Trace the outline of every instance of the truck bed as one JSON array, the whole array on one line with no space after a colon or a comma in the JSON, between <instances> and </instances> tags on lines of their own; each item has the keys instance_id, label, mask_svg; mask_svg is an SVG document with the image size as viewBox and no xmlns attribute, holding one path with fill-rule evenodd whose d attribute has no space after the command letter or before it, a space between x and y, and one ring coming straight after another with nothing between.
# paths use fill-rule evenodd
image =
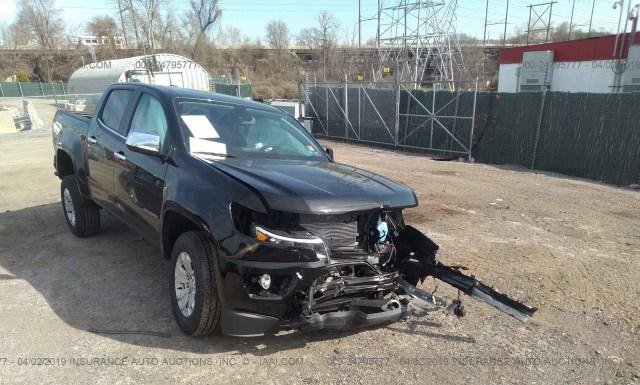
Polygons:
<instances>
[{"instance_id":1,"label":"truck bed","mask_svg":"<svg viewBox=\"0 0 640 385\"><path fill-rule=\"evenodd\" d=\"M54 115L52 127L53 133L53 145L55 149L59 140L59 136L64 128L65 135L75 135L79 137L81 135L85 136L88 132L90 122L92 118L92 114L83 112L71 111L63 109L58 109Z\"/></svg>"}]
</instances>

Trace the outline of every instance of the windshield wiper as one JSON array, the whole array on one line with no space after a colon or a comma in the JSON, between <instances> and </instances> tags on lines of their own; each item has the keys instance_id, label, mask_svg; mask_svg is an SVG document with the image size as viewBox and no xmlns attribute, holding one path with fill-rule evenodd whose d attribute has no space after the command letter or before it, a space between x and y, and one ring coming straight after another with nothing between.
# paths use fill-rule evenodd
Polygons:
<instances>
[{"instance_id":1,"label":"windshield wiper","mask_svg":"<svg viewBox=\"0 0 640 385\"><path fill-rule=\"evenodd\" d=\"M202 155L207 156L207 155L212 156L227 158L237 158L237 156L232 155L223 153L211 152L205 152L200 151L196 152L192 152L192 154L198 156L198 155Z\"/></svg>"}]
</instances>

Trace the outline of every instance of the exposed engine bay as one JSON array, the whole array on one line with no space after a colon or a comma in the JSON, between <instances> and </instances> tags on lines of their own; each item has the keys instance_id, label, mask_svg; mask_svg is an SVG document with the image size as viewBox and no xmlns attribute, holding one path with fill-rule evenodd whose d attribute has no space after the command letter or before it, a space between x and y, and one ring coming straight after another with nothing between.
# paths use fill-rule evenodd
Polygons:
<instances>
[{"instance_id":1,"label":"exposed engine bay","mask_svg":"<svg viewBox=\"0 0 640 385\"><path fill-rule=\"evenodd\" d=\"M459 272L460 268L443 265L435 259L438 247L434 242L414 227L405 225L401 210L388 210L378 209L364 212L334 215L301 215L284 213L246 218L244 223L246 231L266 243L272 243L302 254L308 251L326 264L312 272L296 272L296 283L270 278L281 288L271 294L282 296L290 294L287 313L282 328L298 328L304 330L327 329L347 329L396 321L411 314L419 316L441 309L463 317L465 311L460 298L449 301L416 287L428 277L443 281L465 294L491 305L521 321L527 321L536 310L497 292L474 278ZM270 294L259 288L257 278L245 280L256 298ZM295 291L288 294L290 288Z\"/></svg>"}]
</instances>

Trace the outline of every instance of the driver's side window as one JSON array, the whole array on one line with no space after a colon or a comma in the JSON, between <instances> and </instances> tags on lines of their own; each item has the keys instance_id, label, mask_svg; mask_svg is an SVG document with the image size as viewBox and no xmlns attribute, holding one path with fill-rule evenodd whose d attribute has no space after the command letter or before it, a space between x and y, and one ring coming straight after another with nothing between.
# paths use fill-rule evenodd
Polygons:
<instances>
[{"instance_id":1,"label":"driver's side window","mask_svg":"<svg viewBox=\"0 0 640 385\"><path fill-rule=\"evenodd\" d=\"M159 149L162 151L165 141L168 126L165 114L161 104L157 99L147 94L143 94L139 101L130 126L129 135L134 132L156 135L159 137Z\"/></svg>"}]
</instances>

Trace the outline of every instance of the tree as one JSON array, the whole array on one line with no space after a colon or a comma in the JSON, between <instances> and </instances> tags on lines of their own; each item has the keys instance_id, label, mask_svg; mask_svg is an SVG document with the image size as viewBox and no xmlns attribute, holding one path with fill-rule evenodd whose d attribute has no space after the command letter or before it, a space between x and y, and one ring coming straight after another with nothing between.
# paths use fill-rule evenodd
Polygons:
<instances>
[{"instance_id":1,"label":"tree","mask_svg":"<svg viewBox=\"0 0 640 385\"><path fill-rule=\"evenodd\" d=\"M339 24L337 20L332 14L327 11L321 11L317 18L318 29L320 41L323 47L327 48L331 47L335 44L336 40L337 31L339 27Z\"/></svg>"},{"instance_id":2,"label":"tree","mask_svg":"<svg viewBox=\"0 0 640 385\"><path fill-rule=\"evenodd\" d=\"M40 47L51 50L55 47L61 37L64 30L64 25L60 15L62 10L55 8L54 0L24 0L18 3L18 11L16 23L24 26L31 39L35 40Z\"/></svg>"},{"instance_id":3,"label":"tree","mask_svg":"<svg viewBox=\"0 0 640 385\"><path fill-rule=\"evenodd\" d=\"M122 24L121 27L123 30L123 34L126 39L126 34L132 32L136 42L135 47L137 48L141 48L141 39L138 26L138 20L139 18L137 14L136 8L134 7L133 0L112 0L117 4L120 15L120 19ZM130 42L128 39L127 46Z\"/></svg>"},{"instance_id":4,"label":"tree","mask_svg":"<svg viewBox=\"0 0 640 385\"><path fill-rule=\"evenodd\" d=\"M155 51L155 36L154 34L157 20L160 19L160 0L130 0L130 12L131 12L135 28L137 34L137 22L139 22L146 41L146 46L150 48L152 53Z\"/></svg>"},{"instance_id":5,"label":"tree","mask_svg":"<svg viewBox=\"0 0 640 385\"><path fill-rule=\"evenodd\" d=\"M176 19L173 15L176 13L167 10L165 18L161 17L155 24L155 30L154 34L158 42L159 40L161 48L168 48L174 51L175 43L176 39L178 38L177 34L179 30Z\"/></svg>"},{"instance_id":6,"label":"tree","mask_svg":"<svg viewBox=\"0 0 640 385\"><path fill-rule=\"evenodd\" d=\"M223 46L230 47L235 47L248 44L249 42L249 38L243 34L241 30L236 27L231 25L227 25L227 28L221 29L218 34L217 39Z\"/></svg>"},{"instance_id":7,"label":"tree","mask_svg":"<svg viewBox=\"0 0 640 385\"><path fill-rule=\"evenodd\" d=\"M327 62L330 61L331 55L331 50L334 46L336 41L336 32L339 27L339 23L332 14L327 11L321 11L317 18L319 37L322 49L323 77L323 81L326 81L326 74Z\"/></svg>"},{"instance_id":8,"label":"tree","mask_svg":"<svg viewBox=\"0 0 640 385\"><path fill-rule=\"evenodd\" d=\"M222 15L222 11L219 7L218 0L190 0L190 9L187 15L187 21L185 24L187 28L191 28L195 27L195 30L188 34L194 37L192 56L194 58L198 57L202 45L208 42L209 33L213 27L220 19Z\"/></svg>"},{"instance_id":9,"label":"tree","mask_svg":"<svg viewBox=\"0 0 640 385\"><path fill-rule=\"evenodd\" d=\"M266 26L266 30L267 36L266 35L267 42L270 47L275 49L280 50L288 48L289 42L288 28L285 22L281 20L272 21Z\"/></svg>"},{"instance_id":10,"label":"tree","mask_svg":"<svg viewBox=\"0 0 640 385\"><path fill-rule=\"evenodd\" d=\"M297 36L297 43L307 48L312 50L317 48L320 44L320 31L316 28L304 28L300 30Z\"/></svg>"},{"instance_id":11,"label":"tree","mask_svg":"<svg viewBox=\"0 0 640 385\"><path fill-rule=\"evenodd\" d=\"M29 29L24 25L15 21L14 23L3 29L3 39L5 47L10 47L15 50L21 45L28 43L31 37Z\"/></svg>"},{"instance_id":12,"label":"tree","mask_svg":"<svg viewBox=\"0 0 640 385\"><path fill-rule=\"evenodd\" d=\"M115 21L112 17L108 16L96 16L87 23L86 28L86 32L99 38L104 37L108 38L110 43L112 47L115 47L116 40L115 37L119 35L117 25Z\"/></svg>"},{"instance_id":13,"label":"tree","mask_svg":"<svg viewBox=\"0 0 640 385\"><path fill-rule=\"evenodd\" d=\"M90 34L96 36L102 36L111 37L117 34L117 26L115 20L109 16L96 16L88 22L86 26L86 31Z\"/></svg>"}]
</instances>

